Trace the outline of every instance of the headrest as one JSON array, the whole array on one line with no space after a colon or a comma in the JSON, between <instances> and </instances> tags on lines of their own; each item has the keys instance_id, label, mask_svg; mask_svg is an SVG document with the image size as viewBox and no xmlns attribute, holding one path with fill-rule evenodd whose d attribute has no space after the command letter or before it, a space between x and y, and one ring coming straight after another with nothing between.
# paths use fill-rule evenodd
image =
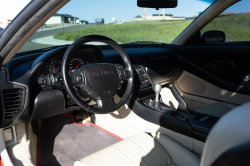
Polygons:
<instances>
[{"instance_id":1,"label":"headrest","mask_svg":"<svg viewBox=\"0 0 250 166\"><path fill-rule=\"evenodd\" d=\"M214 126L209 134L209 135L206 141L203 151L201 163L201 166L208 166L213 165L217 159L224 154L225 154L233 149L235 150L236 147L240 147L245 144L248 144L250 140L250 103L247 103L232 110L222 117Z\"/></svg>"}]
</instances>

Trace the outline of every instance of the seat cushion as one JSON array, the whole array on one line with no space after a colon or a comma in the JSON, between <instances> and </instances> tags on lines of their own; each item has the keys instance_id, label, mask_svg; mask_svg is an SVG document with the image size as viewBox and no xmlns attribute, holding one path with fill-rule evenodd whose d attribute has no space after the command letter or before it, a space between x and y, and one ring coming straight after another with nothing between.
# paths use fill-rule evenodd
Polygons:
<instances>
[{"instance_id":1,"label":"seat cushion","mask_svg":"<svg viewBox=\"0 0 250 166\"><path fill-rule=\"evenodd\" d=\"M156 141L146 133L141 133L113 145L78 161L75 162L74 166L101 166L99 165L106 166L147 166L151 165L164 166L168 166L172 163L170 157L163 147Z\"/></svg>"},{"instance_id":2,"label":"seat cushion","mask_svg":"<svg viewBox=\"0 0 250 166\"><path fill-rule=\"evenodd\" d=\"M200 164L200 158L199 158L192 152L184 147L180 144L170 138L165 135L159 134L161 135L156 136L154 139L161 144L162 147L167 151L171 158L171 160L174 165L183 166L199 166Z\"/></svg>"},{"instance_id":3,"label":"seat cushion","mask_svg":"<svg viewBox=\"0 0 250 166\"><path fill-rule=\"evenodd\" d=\"M75 162L73 166L101 166L99 165L106 166L172 166L176 165L183 166L198 166L200 162L199 158L194 154L174 141L169 138L165 136L160 135L155 139L145 133L141 133L122 141L89 156L80 160ZM170 155L172 154L177 156L173 157L176 161L172 161ZM175 146L177 143L176 149L170 146ZM167 152L166 148L173 152ZM179 165L179 163L183 163L183 165Z\"/></svg>"},{"instance_id":4,"label":"seat cushion","mask_svg":"<svg viewBox=\"0 0 250 166\"><path fill-rule=\"evenodd\" d=\"M200 113L210 115L215 116L220 118L221 117L234 108L233 106L231 107L222 103L214 103L212 104L211 104L197 110L196 111Z\"/></svg>"}]
</instances>

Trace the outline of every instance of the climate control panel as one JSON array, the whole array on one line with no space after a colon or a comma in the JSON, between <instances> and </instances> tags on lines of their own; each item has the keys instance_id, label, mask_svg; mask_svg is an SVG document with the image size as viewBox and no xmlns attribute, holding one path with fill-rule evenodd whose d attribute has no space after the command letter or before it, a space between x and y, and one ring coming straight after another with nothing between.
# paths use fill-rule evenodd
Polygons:
<instances>
[{"instance_id":1,"label":"climate control panel","mask_svg":"<svg viewBox=\"0 0 250 166\"><path fill-rule=\"evenodd\" d=\"M133 68L134 66L135 74L134 72L135 76L135 86L136 88L140 88L140 90L152 87L152 85L148 77L148 76L144 70L138 65L134 65Z\"/></svg>"}]
</instances>

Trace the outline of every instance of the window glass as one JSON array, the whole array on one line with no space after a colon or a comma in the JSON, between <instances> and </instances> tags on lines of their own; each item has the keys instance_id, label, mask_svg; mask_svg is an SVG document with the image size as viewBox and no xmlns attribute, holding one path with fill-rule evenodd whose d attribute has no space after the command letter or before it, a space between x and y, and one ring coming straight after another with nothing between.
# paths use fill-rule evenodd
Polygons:
<instances>
[{"instance_id":1,"label":"window glass","mask_svg":"<svg viewBox=\"0 0 250 166\"><path fill-rule=\"evenodd\" d=\"M226 42L248 41L250 41L250 1L248 0L242 0L233 5L220 14L220 15L213 20L206 26L201 30L201 34L202 34L207 31L214 30L224 31L226 38Z\"/></svg>"},{"instance_id":2,"label":"window glass","mask_svg":"<svg viewBox=\"0 0 250 166\"><path fill-rule=\"evenodd\" d=\"M30 1L31 0L0 0L0 33L3 32L3 31L8 25L15 17Z\"/></svg>"},{"instance_id":3,"label":"window glass","mask_svg":"<svg viewBox=\"0 0 250 166\"><path fill-rule=\"evenodd\" d=\"M48 20L44 24L27 42L18 52L23 52L46 48L50 47L70 44L74 41L83 36L95 34L106 36L121 44L169 44L201 13L215 1L213 0L178 0L178 5L176 8L166 9L149 9L139 8L137 5L137 0L71 0L62 8ZM90 44L99 45L103 43L93 42Z\"/></svg>"}]
</instances>

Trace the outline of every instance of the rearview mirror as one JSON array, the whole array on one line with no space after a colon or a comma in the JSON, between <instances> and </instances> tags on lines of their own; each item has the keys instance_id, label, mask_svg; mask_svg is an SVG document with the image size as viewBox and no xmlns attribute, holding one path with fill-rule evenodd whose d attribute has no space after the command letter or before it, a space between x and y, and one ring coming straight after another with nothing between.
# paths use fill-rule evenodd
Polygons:
<instances>
[{"instance_id":1,"label":"rearview mirror","mask_svg":"<svg viewBox=\"0 0 250 166\"><path fill-rule=\"evenodd\" d=\"M213 30L214 31L208 31L203 33L200 38L200 42L203 43L214 43L221 42L225 42L225 33L221 31L217 31Z\"/></svg>"},{"instance_id":2,"label":"rearview mirror","mask_svg":"<svg viewBox=\"0 0 250 166\"><path fill-rule=\"evenodd\" d=\"M173 8L177 7L177 1L179 0L137 0L137 3L138 7L151 8L157 8L155 9L162 8Z\"/></svg>"}]
</instances>

